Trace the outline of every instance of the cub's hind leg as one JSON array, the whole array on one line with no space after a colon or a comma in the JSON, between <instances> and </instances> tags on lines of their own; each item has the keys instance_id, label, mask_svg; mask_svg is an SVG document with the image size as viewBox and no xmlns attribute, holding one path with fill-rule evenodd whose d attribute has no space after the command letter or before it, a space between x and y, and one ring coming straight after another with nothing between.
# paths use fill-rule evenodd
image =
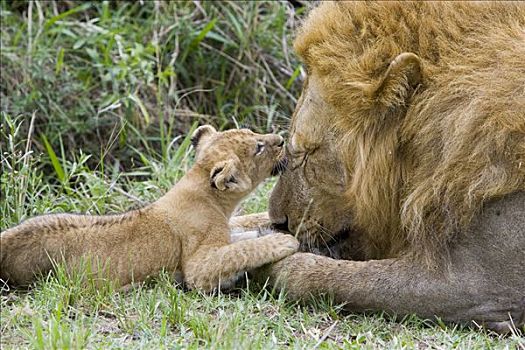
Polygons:
<instances>
[{"instance_id":1,"label":"cub's hind leg","mask_svg":"<svg viewBox=\"0 0 525 350\"><path fill-rule=\"evenodd\" d=\"M229 245L217 247L213 246L202 246L194 253L184 265L183 269L184 279L187 285L191 288L197 288L206 291L210 291L222 285L227 284L240 272L250 270L282 259L298 251L299 243L295 237L285 234L274 234L254 239L235 242Z\"/></svg>"}]
</instances>

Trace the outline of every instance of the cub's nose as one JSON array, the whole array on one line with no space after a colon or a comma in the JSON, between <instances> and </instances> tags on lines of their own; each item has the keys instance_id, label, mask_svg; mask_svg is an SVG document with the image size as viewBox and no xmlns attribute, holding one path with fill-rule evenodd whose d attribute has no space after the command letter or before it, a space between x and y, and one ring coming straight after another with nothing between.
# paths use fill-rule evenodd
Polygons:
<instances>
[{"instance_id":1,"label":"cub's nose","mask_svg":"<svg viewBox=\"0 0 525 350\"><path fill-rule=\"evenodd\" d=\"M278 147L282 147L284 144L284 138L282 136L278 135L272 135L275 137L272 140L273 145L277 146Z\"/></svg>"},{"instance_id":2,"label":"cub's nose","mask_svg":"<svg viewBox=\"0 0 525 350\"><path fill-rule=\"evenodd\" d=\"M284 139L282 136L274 134L266 134L265 137L265 139L268 145L272 147L283 147L284 143Z\"/></svg>"}]
</instances>

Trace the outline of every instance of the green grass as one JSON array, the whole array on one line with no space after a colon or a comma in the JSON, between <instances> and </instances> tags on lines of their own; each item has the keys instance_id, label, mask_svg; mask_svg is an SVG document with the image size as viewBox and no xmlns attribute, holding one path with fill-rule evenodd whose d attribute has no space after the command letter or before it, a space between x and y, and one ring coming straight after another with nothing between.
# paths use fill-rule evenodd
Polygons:
<instances>
[{"instance_id":1,"label":"green grass","mask_svg":"<svg viewBox=\"0 0 525 350\"><path fill-rule=\"evenodd\" d=\"M260 130L269 130L286 124L301 86L298 62L292 54L291 41L299 13L284 3L268 1L236 2L202 2L198 4L189 1L95 2L62 1L58 2L12 2L2 1L0 5L1 35L1 69L0 92L2 112L28 120L35 115L33 147L47 154L51 148L59 156L72 157L79 148L91 155L89 164L94 167L100 162L123 169L131 169L145 163L138 152L155 153L164 157L173 138L185 132L194 122L211 123L220 128L244 125ZM54 163L48 165L57 170Z\"/></svg>"},{"instance_id":2,"label":"green grass","mask_svg":"<svg viewBox=\"0 0 525 350\"><path fill-rule=\"evenodd\" d=\"M135 3L27 2L1 2L1 37L0 212L0 231L26 218L43 213L76 212L99 214L121 212L154 200L167 190L192 165L191 153L185 136L196 123L211 123L218 127L245 125L261 131L285 127L299 93L301 73L290 46L293 30L301 15L285 3L269 2L232 3L154 2ZM464 348L519 348L524 340L515 335L504 338L480 331L428 323L414 316L399 322L380 314L349 314L326 298L307 305L291 304L284 295L250 284L229 294L206 295L196 292L186 292L166 275L125 291L116 290L110 285L96 286L83 282L79 275L68 276L60 267L55 274L44 277L28 290L3 291L1 297L0 324L0 348L5 349L32 348L42 349L101 348L308 348ZM273 180L266 183L244 202L242 211L246 213L264 211Z\"/></svg>"}]
</instances>

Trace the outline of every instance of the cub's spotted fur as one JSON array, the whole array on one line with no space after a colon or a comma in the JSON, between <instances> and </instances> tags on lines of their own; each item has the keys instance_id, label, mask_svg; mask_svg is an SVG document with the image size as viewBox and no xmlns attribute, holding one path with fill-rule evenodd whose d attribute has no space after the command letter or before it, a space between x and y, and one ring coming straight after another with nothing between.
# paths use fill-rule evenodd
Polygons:
<instances>
[{"instance_id":1,"label":"cub's spotted fur","mask_svg":"<svg viewBox=\"0 0 525 350\"><path fill-rule=\"evenodd\" d=\"M248 194L264 179L272 174L281 161L283 138L273 134L262 135L246 130L231 130L219 133L212 126L201 126L193 134L192 141L196 151L196 163L183 178L166 194L155 202L141 209L118 215L100 216L61 214L35 217L1 233L0 278L14 285L23 285L31 283L37 274L49 272L53 268L52 261L65 261L67 268L73 268L86 259L107 277L121 285L142 281L164 269L170 272L181 272L188 287L211 290L228 282L241 271L248 270L279 260L295 252L299 246L297 241L292 235L276 234L250 240L231 242L229 220L236 206Z\"/></svg>"}]
</instances>

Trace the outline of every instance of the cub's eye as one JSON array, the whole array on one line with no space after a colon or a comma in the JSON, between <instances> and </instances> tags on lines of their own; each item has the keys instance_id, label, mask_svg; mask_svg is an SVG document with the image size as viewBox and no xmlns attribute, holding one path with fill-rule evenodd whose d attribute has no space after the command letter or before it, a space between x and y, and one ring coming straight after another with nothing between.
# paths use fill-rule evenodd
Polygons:
<instances>
[{"instance_id":1,"label":"cub's eye","mask_svg":"<svg viewBox=\"0 0 525 350\"><path fill-rule=\"evenodd\" d=\"M265 149L265 145L264 143L259 141L256 145L256 149L255 154L256 156L261 154L264 150Z\"/></svg>"}]
</instances>

